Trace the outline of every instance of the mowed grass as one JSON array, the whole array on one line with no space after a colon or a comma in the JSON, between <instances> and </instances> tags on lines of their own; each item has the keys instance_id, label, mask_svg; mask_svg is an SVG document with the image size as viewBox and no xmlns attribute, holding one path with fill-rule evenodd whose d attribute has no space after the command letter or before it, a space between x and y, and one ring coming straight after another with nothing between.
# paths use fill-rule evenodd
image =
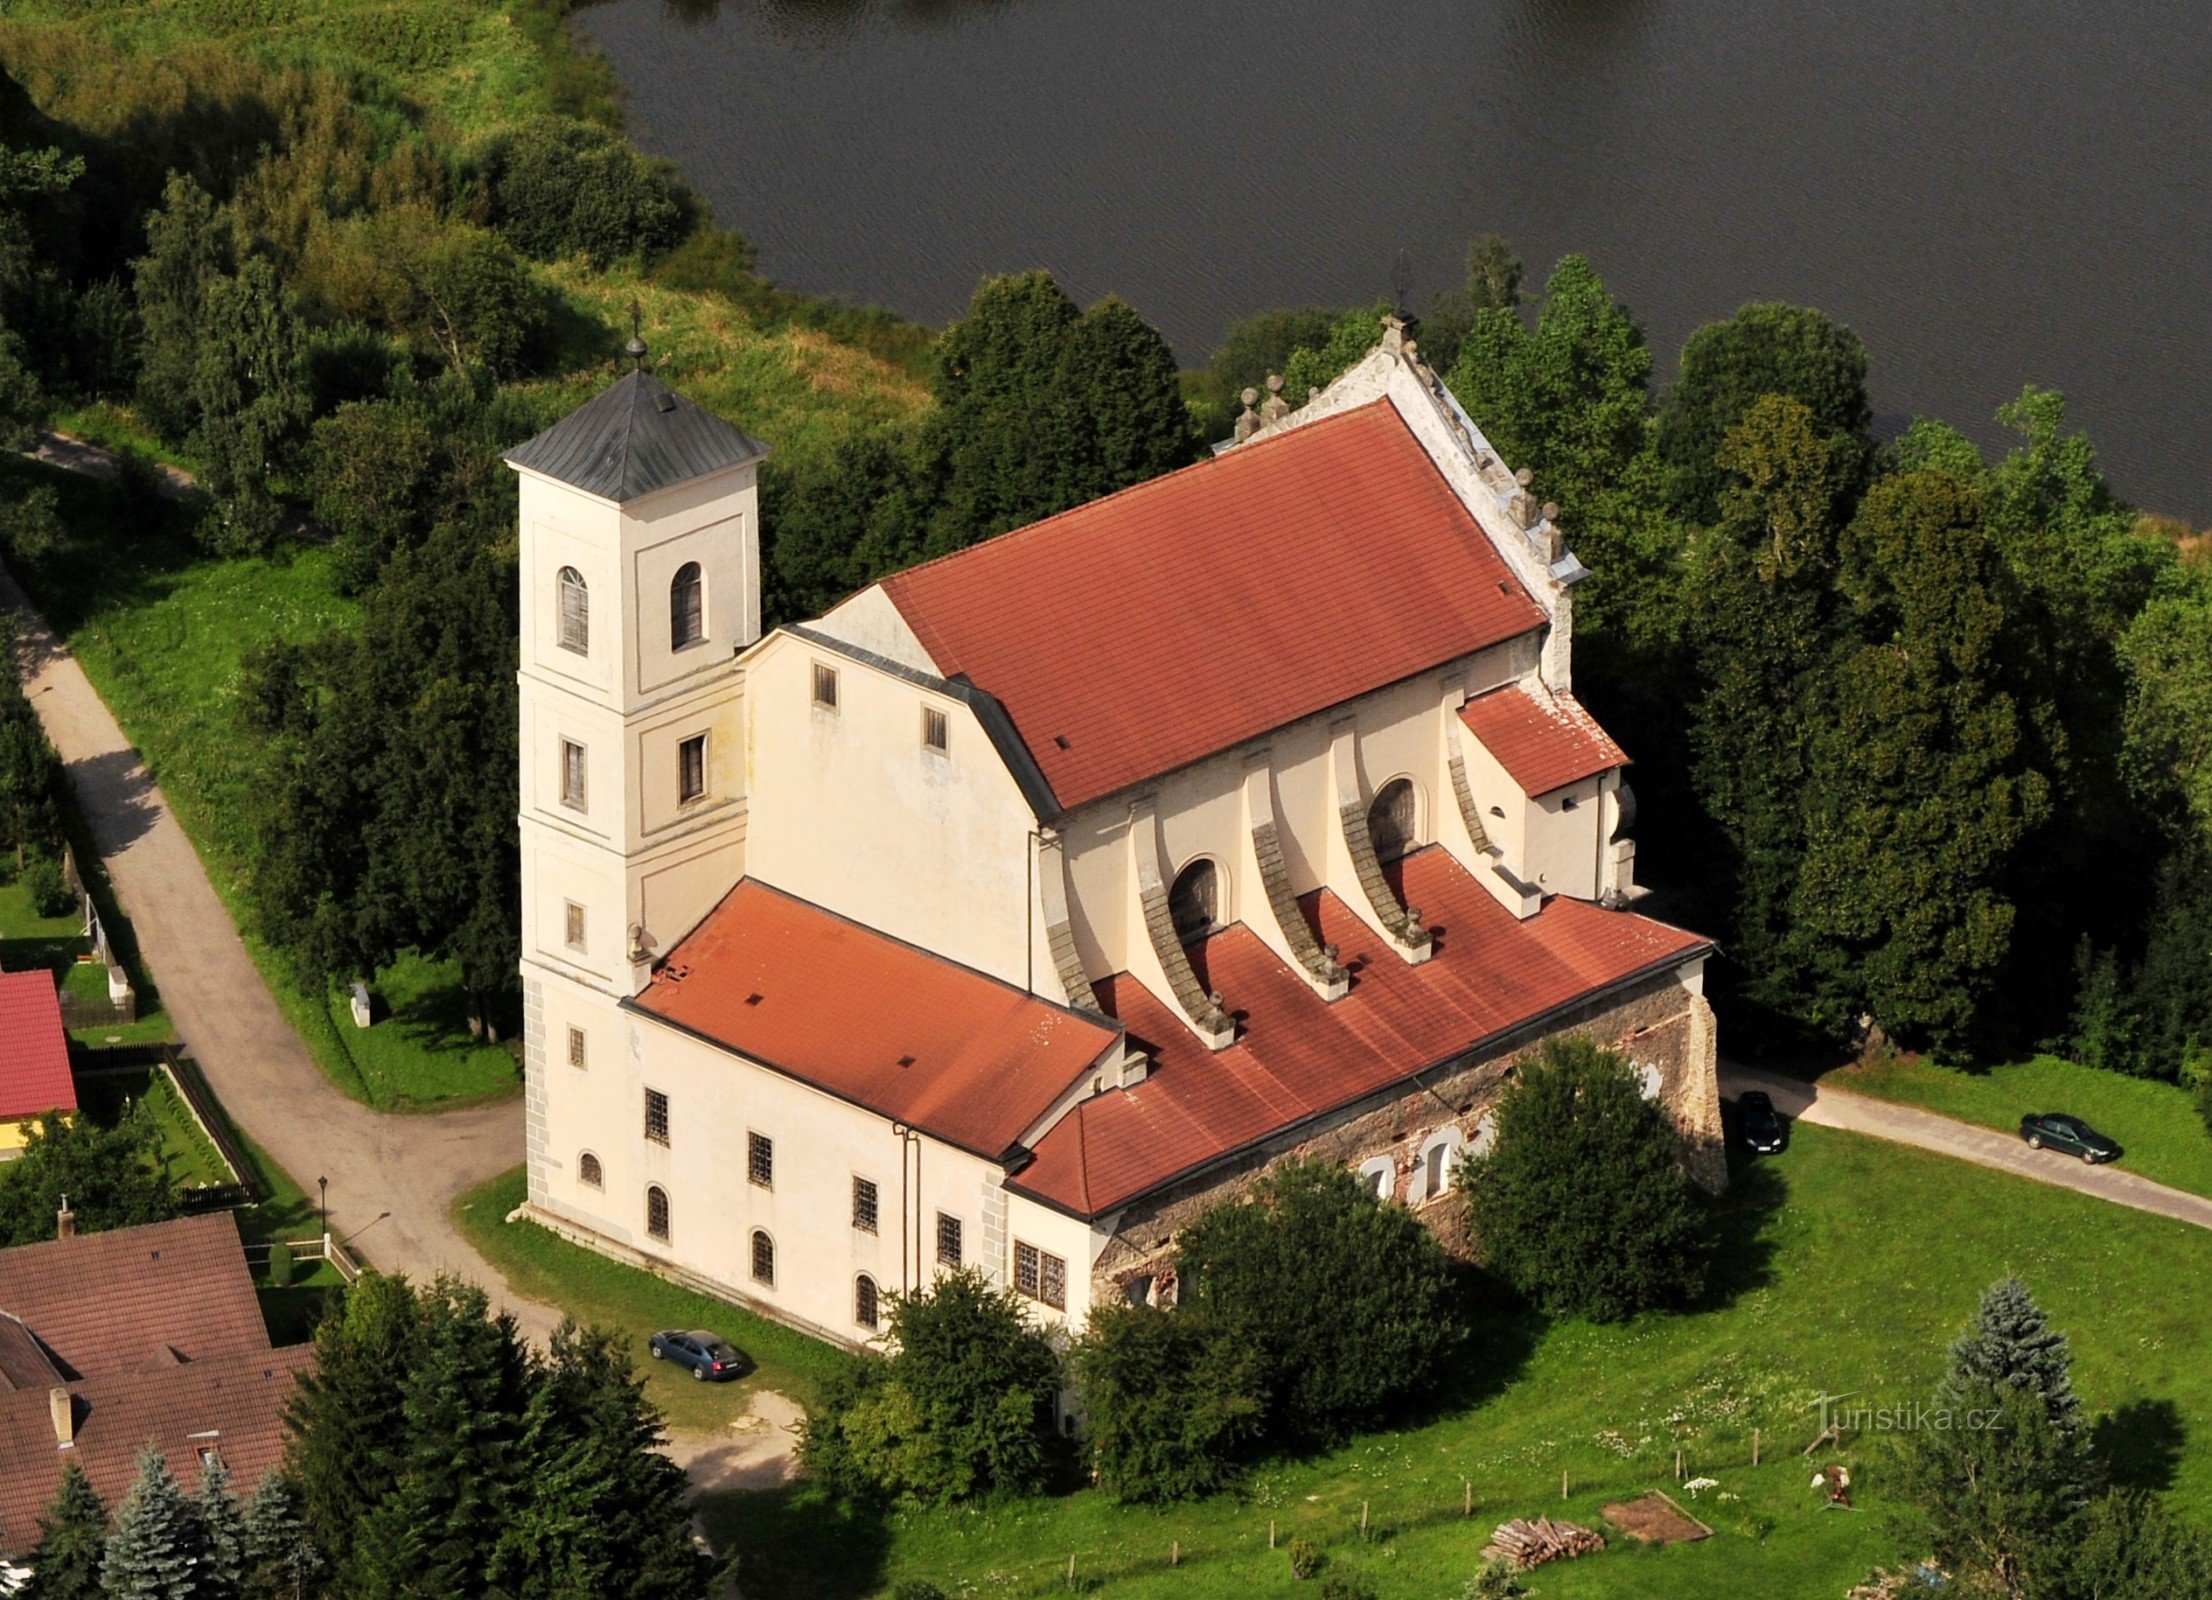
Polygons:
<instances>
[{"instance_id":1,"label":"mowed grass","mask_svg":"<svg viewBox=\"0 0 2212 1600\"><path fill-rule=\"evenodd\" d=\"M2189 1091L2177 1085L2089 1067L2056 1057L2043 1056L1978 1071L1959 1070L1920 1060L1851 1067L1827 1075L1822 1082L1833 1087L1925 1108L1954 1118L2015 1132L2022 1116L2037 1112L2064 1112L2078 1116L2122 1145L2121 1168L2170 1186L2212 1197L2212 1139Z\"/></svg>"},{"instance_id":2,"label":"mowed grass","mask_svg":"<svg viewBox=\"0 0 2212 1600\"><path fill-rule=\"evenodd\" d=\"M1856 1511L1822 1511L1801 1452L1816 1433L1815 1396L1850 1392L1869 1405L1932 1400L1948 1346L1990 1280L2018 1271L2072 1339L2078 1386L2091 1409L2120 1419L2104 1429L2122 1483L2161 1490L2189 1520L2212 1526L2212 1233L1914 1150L1827 1129L1799 1127L1787 1156L1742 1173L1725 1218L1724 1282L1710 1309L1607 1328L1546 1324L1524 1311L1490 1309L1478 1340L1427 1415L1314 1458L1264 1466L1241 1494L1162 1511L1119 1506L1092 1490L974 1510L871 1512L840 1505L805 1483L770 1495L712 1496L704 1507L711 1533L741 1558L742 1583L752 1600L874 1596L917 1578L964 1597L1062 1594L1071 1555L1081 1591L1144 1600L1308 1595L1267 1537L1312 1539L1339 1570L1357 1569L1385 1600L1456 1600L1497 1521L1545 1512L1596 1526L1604 1502L1664 1487L1716 1529L1705 1542L1648 1552L1615 1538L1605 1554L1545 1567L1532 1581L1544 1599L1839 1595L1877 1563L1915 1554L1897 1495L1893 1436L1865 1434L1818 1455L1852 1464ZM1673 1480L1677 1447L1689 1473L1720 1484L1694 1498ZM1762 1429L1763 1465L1750 1467L1752 1429ZM1460 1514L1470 1484L1476 1515Z\"/></svg>"},{"instance_id":3,"label":"mowed grass","mask_svg":"<svg viewBox=\"0 0 2212 1600\"><path fill-rule=\"evenodd\" d=\"M563 1307L582 1323L619 1331L644 1378L648 1397L664 1411L670 1427L685 1431L720 1431L749 1410L753 1390L770 1388L808 1405L824 1377L842 1357L828 1346L751 1313L588 1251L533 1223L503 1220L527 1197L525 1172L520 1167L458 1197L452 1210L457 1226L518 1293ZM751 1359L752 1368L743 1379L720 1384L698 1383L684 1370L651 1360L647 1342L652 1332L663 1328L707 1329L720 1335Z\"/></svg>"}]
</instances>

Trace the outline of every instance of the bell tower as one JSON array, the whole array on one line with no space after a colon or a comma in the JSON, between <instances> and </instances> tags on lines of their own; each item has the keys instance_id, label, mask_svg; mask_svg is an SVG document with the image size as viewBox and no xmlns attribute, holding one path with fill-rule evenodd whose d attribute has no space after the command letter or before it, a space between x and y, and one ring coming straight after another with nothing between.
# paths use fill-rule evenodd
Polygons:
<instances>
[{"instance_id":1,"label":"bell tower","mask_svg":"<svg viewBox=\"0 0 2212 1600\"><path fill-rule=\"evenodd\" d=\"M644 988L654 962L742 877L746 808L742 684L735 657L761 633L757 473L767 447L677 394L645 369L646 345L633 337L629 374L505 458L520 478L520 812L526 1088L530 1103L532 1196L538 1195L546 1054L581 1068L593 1050L616 1050L613 1005Z\"/></svg>"}]
</instances>

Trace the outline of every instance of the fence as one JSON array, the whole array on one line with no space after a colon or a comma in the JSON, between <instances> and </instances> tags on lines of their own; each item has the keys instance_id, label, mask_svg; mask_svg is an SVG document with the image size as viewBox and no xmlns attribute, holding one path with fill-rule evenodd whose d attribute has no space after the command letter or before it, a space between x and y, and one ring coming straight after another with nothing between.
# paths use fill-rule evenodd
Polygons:
<instances>
[{"instance_id":1,"label":"fence","mask_svg":"<svg viewBox=\"0 0 2212 1600\"><path fill-rule=\"evenodd\" d=\"M323 1260L331 1264L345 1283L350 1284L358 1279L363 1269L344 1243L327 1232L314 1239L281 1241L282 1246L292 1254L294 1260ZM247 1243L243 1248L249 1266L265 1268L277 1244L273 1242Z\"/></svg>"},{"instance_id":2,"label":"fence","mask_svg":"<svg viewBox=\"0 0 2212 1600\"><path fill-rule=\"evenodd\" d=\"M187 1202L198 1210L225 1209L257 1203L263 1197L253 1166L234 1135L195 1059L179 1056L172 1045L162 1044L103 1047L74 1046L74 1070L81 1076L147 1070L165 1075L192 1119L231 1175L232 1183L191 1190Z\"/></svg>"},{"instance_id":3,"label":"fence","mask_svg":"<svg viewBox=\"0 0 2212 1600\"><path fill-rule=\"evenodd\" d=\"M80 1030L134 1023L138 1017L136 993L115 958L105 925L81 874L72 848L64 841L59 862L62 877L77 898L83 933L93 958L108 974L107 995L89 996L73 993L67 983L59 985L59 1002L65 1029Z\"/></svg>"}]
</instances>

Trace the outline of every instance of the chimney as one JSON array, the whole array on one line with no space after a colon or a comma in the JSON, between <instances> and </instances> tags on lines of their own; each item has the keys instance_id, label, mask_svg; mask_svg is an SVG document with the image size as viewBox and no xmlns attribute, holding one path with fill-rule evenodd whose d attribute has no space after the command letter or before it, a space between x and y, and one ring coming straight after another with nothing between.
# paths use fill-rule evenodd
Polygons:
<instances>
[{"instance_id":1,"label":"chimney","mask_svg":"<svg viewBox=\"0 0 2212 1600\"><path fill-rule=\"evenodd\" d=\"M69 1207L66 1195L63 1194L60 1208L56 1215L57 1239L72 1239L75 1234L75 1222L74 1213Z\"/></svg>"},{"instance_id":2,"label":"chimney","mask_svg":"<svg viewBox=\"0 0 2212 1600\"><path fill-rule=\"evenodd\" d=\"M58 1448L73 1448L75 1425L73 1396L67 1388L57 1386L50 1390L50 1414Z\"/></svg>"}]
</instances>

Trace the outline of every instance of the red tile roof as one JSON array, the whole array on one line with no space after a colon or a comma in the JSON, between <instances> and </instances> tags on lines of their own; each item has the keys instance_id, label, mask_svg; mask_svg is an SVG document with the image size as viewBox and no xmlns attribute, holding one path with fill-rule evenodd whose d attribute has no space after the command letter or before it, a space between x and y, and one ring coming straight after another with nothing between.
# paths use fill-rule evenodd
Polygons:
<instances>
[{"instance_id":1,"label":"red tile roof","mask_svg":"<svg viewBox=\"0 0 2212 1600\"><path fill-rule=\"evenodd\" d=\"M1096 1216L1242 1147L1364 1098L1619 981L1674 965L1711 947L1707 939L1643 918L1559 896L1527 922L1514 919L1443 850L1431 847L1403 862L1402 888L1436 933L1436 955L1420 966L1408 966L1328 891L1318 891L1301 901L1319 939L1335 943L1355 974L1350 992L1332 1005L1322 1000L1240 923L1191 948L1203 982L1226 995L1240 1018L1240 1040L1226 1051L1209 1052L1147 989L1124 973L1097 985L1101 1001L1128 1026L1132 1048L1151 1048L1155 1070L1142 1084L1086 1100L1054 1126L1010 1186L1080 1216Z\"/></svg>"},{"instance_id":2,"label":"red tile roof","mask_svg":"<svg viewBox=\"0 0 2212 1600\"><path fill-rule=\"evenodd\" d=\"M1547 794L1589 776L1625 765L1629 758L1571 694L1557 693L1539 684L1512 685L1469 700L1460 712L1462 721L1529 797Z\"/></svg>"},{"instance_id":3,"label":"red tile roof","mask_svg":"<svg viewBox=\"0 0 2212 1600\"><path fill-rule=\"evenodd\" d=\"M1073 808L1352 698L1533 629L1546 620L1387 399L1252 444L884 580L884 589L946 677L963 674L1002 703L1062 808Z\"/></svg>"},{"instance_id":4,"label":"red tile roof","mask_svg":"<svg viewBox=\"0 0 2212 1600\"><path fill-rule=\"evenodd\" d=\"M70 1378L138 1371L171 1347L193 1363L232 1353L268 1351L270 1345L233 1215L225 1212L0 1249L0 1310L22 1320Z\"/></svg>"},{"instance_id":5,"label":"red tile roof","mask_svg":"<svg viewBox=\"0 0 2212 1600\"><path fill-rule=\"evenodd\" d=\"M825 911L755 880L745 880L675 949L648 986L631 1004L750 1059L986 1157L998 1158L1069 1088L1118 1044L1118 1029Z\"/></svg>"},{"instance_id":6,"label":"red tile roof","mask_svg":"<svg viewBox=\"0 0 2212 1600\"><path fill-rule=\"evenodd\" d=\"M51 1110L75 1110L78 1104L71 1072L54 979L50 972L40 969L0 974L0 1122L23 1120Z\"/></svg>"},{"instance_id":7,"label":"red tile roof","mask_svg":"<svg viewBox=\"0 0 2212 1600\"><path fill-rule=\"evenodd\" d=\"M122 1373L71 1383L75 1440L68 1451L59 1447L52 1421L48 1386L0 1394L0 1535L11 1552L22 1553L37 1539L38 1518L57 1492L64 1463L74 1458L112 1513L134 1481L137 1458L148 1443L158 1444L187 1494L199 1491L202 1448L217 1451L238 1494L247 1495L282 1458L286 1436L283 1414L299 1373L312 1363L312 1345L225 1354L149 1372Z\"/></svg>"}]
</instances>

